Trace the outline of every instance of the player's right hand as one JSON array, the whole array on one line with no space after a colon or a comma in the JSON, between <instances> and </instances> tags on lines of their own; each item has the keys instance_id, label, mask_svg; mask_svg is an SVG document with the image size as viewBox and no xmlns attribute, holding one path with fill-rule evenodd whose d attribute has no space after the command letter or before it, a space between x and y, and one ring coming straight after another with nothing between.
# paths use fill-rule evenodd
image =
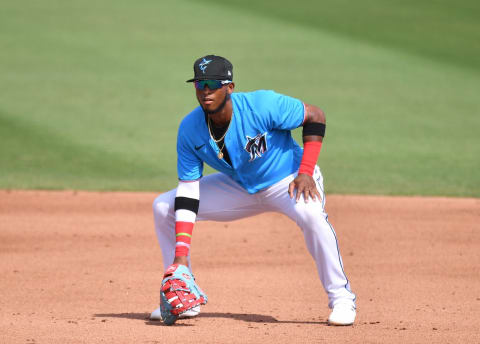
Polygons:
<instances>
[{"instance_id":1,"label":"player's right hand","mask_svg":"<svg viewBox=\"0 0 480 344\"><path fill-rule=\"evenodd\" d=\"M289 185L288 192L291 198L295 198L298 203L303 193L303 195L306 204L310 198L311 197L313 201L317 201L317 197L320 201L321 196L317 188L313 177L307 174L300 173ZM293 193L296 189L296 194Z\"/></svg>"}]
</instances>

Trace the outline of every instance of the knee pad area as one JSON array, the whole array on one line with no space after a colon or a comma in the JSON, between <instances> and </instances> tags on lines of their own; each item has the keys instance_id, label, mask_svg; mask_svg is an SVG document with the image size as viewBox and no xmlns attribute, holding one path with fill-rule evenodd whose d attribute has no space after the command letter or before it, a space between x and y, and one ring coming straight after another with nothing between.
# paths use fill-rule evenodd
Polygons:
<instances>
[{"instance_id":1,"label":"knee pad area","mask_svg":"<svg viewBox=\"0 0 480 344\"><path fill-rule=\"evenodd\" d=\"M313 204L313 200L310 200L309 203L300 202L295 205L296 216L297 218L297 223L302 227L306 226L308 227L313 224L317 224L320 222L324 222L327 216L322 207L321 203L317 204Z\"/></svg>"},{"instance_id":2,"label":"knee pad area","mask_svg":"<svg viewBox=\"0 0 480 344\"><path fill-rule=\"evenodd\" d=\"M166 218L169 214L171 211L173 216L173 204L170 204L162 195L158 197L157 197L153 203L152 208L153 208L154 216L157 218Z\"/></svg>"}]
</instances>

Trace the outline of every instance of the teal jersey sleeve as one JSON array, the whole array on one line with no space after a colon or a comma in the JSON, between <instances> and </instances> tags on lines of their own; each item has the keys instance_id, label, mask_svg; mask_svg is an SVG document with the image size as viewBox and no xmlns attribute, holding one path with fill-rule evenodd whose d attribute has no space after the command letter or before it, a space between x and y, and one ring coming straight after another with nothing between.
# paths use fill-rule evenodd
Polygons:
<instances>
[{"instance_id":1,"label":"teal jersey sleeve","mask_svg":"<svg viewBox=\"0 0 480 344\"><path fill-rule=\"evenodd\" d=\"M277 93L273 91L263 91L266 92L268 101L262 101L263 105L268 106L265 112L269 114L269 118L271 122L271 129L288 130L292 130L299 127L303 124L305 111L304 104L303 102L295 98Z\"/></svg>"}]
</instances>

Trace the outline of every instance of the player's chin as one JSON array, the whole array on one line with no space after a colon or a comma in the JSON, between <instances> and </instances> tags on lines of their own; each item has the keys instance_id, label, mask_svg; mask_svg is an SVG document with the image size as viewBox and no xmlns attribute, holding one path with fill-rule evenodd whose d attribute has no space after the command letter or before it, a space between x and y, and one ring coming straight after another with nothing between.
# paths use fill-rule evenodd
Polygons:
<instances>
[{"instance_id":1,"label":"player's chin","mask_svg":"<svg viewBox=\"0 0 480 344\"><path fill-rule=\"evenodd\" d=\"M203 108L210 111L214 109L214 101L203 101L202 104Z\"/></svg>"},{"instance_id":2,"label":"player's chin","mask_svg":"<svg viewBox=\"0 0 480 344\"><path fill-rule=\"evenodd\" d=\"M212 103L210 104L202 104L202 107L205 112L206 113L210 115L214 115L216 113L220 110L218 106L216 106Z\"/></svg>"}]
</instances>

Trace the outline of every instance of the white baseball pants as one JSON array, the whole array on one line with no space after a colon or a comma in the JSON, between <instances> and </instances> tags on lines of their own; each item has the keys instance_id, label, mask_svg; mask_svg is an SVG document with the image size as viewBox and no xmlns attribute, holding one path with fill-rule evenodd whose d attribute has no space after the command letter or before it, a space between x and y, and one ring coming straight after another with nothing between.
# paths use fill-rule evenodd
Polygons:
<instances>
[{"instance_id":1,"label":"white baseball pants","mask_svg":"<svg viewBox=\"0 0 480 344\"><path fill-rule=\"evenodd\" d=\"M298 203L288 195L288 185L295 178L296 174L291 175L273 185L254 194L250 194L232 179L223 173L217 173L206 176L200 179L200 203L196 221L231 221L270 211L278 212L284 214L294 221L302 229L307 248L316 263L318 274L329 299L329 307L331 308L338 303L355 303L355 296L350 289L350 284L344 272L335 232L332 226L328 221L328 216L325 212L325 194L323 188L323 177L317 165L314 176L322 201L311 201L305 203L302 196ZM173 262L175 253L175 218L174 205L176 188L157 197L153 204L154 219L156 233L162 252L165 269Z\"/></svg>"}]
</instances>

